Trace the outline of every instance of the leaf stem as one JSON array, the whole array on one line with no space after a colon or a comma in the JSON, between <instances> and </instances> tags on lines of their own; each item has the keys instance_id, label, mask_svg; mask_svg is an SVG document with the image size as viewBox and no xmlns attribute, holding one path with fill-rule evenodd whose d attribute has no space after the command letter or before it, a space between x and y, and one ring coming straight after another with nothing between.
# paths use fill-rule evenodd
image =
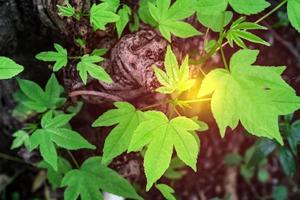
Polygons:
<instances>
[{"instance_id":1,"label":"leaf stem","mask_svg":"<svg viewBox=\"0 0 300 200\"><path fill-rule=\"evenodd\" d=\"M195 65L196 63L198 64L202 64L206 62L210 57L222 48L226 46L226 45L230 43L227 41L225 42L220 46L216 45L215 45L209 53L205 56L201 58L197 61L195 61ZM270 11L253 23L257 24L259 23L271 15L278 10L284 5L287 3L287 0L284 0L280 3Z\"/></svg>"},{"instance_id":2,"label":"leaf stem","mask_svg":"<svg viewBox=\"0 0 300 200\"><path fill-rule=\"evenodd\" d=\"M287 3L287 0L283 0L283 1L270 11L266 14L256 21L253 23L257 24L265 19L271 15L279 9L286 3Z\"/></svg>"},{"instance_id":3,"label":"leaf stem","mask_svg":"<svg viewBox=\"0 0 300 200\"><path fill-rule=\"evenodd\" d=\"M220 49L223 62L226 69L229 70L229 69L226 59L222 45L220 45Z\"/></svg>"},{"instance_id":4,"label":"leaf stem","mask_svg":"<svg viewBox=\"0 0 300 200\"><path fill-rule=\"evenodd\" d=\"M144 107L140 108L141 111L143 111L153 108L157 107L164 104L168 103L168 101L162 101L164 102L157 103Z\"/></svg>"},{"instance_id":5,"label":"leaf stem","mask_svg":"<svg viewBox=\"0 0 300 200\"><path fill-rule=\"evenodd\" d=\"M186 103L195 103L209 101L212 99L210 98L199 98L199 99L185 100L181 100L181 102Z\"/></svg>"},{"instance_id":6,"label":"leaf stem","mask_svg":"<svg viewBox=\"0 0 300 200\"><path fill-rule=\"evenodd\" d=\"M82 96L86 95L87 96L93 96L102 97L102 98L111 100L116 101L122 101L122 99L120 97L113 95L101 92L96 91L82 90L76 90L78 91L73 91L69 93L69 97Z\"/></svg>"},{"instance_id":7,"label":"leaf stem","mask_svg":"<svg viewBox=\"0 0 300 200\"><path fill-rule=\"evenodd\" d=\"M81 56L69 56L68 58L70 59L77 60L81 59Z\"/></svg>"},{"instance_id":8,"label":"leaf stem","mask_svg":"<svg viewBox=\"0 0 300 200\"><path fill-rule=\"evenodd\" d=\"M179 116L182 116L176 107L174 107L174 109L175 113Z\"/></svg>"},{"instance_id":9,"label":"leaf stem","mask_svg":"<svg viewBox=\"0 0 300 200\"><path fill-rule=\"evenodd\" d=\"M69 155L76 167L76 168L80 168L80 167L77 161L74 156L71 152L70 150L67 150L68 155Z\"/></svg>"},{"instance_id":10,"label":"leaf stem","mask_svg":"<svg viewBox=\"0 0 300 200\"><path fill-rule=\"evenodd\" d=\"M16 162L28 165L30 165L24 161L20 159L3 153L0 153L0 158Z\"/></svg>"}]
</instances>

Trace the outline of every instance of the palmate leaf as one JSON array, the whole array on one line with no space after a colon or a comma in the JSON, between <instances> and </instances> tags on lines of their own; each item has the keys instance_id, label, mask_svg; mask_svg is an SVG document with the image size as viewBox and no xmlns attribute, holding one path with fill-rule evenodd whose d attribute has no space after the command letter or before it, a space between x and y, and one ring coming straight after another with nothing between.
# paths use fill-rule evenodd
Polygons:
<instances>
[{"instance_id":1,"label":"palmate leaf","mask_svg":"<svg viewBox=\"0 0 300 200\"><path fill-rule=\"evenodd\" d=\"M79 74L84 84L86 84L88 79L88 74L94 78L98 80L104 81L104 82L108 83L112 83L112 80L107 72L100 66L94 63L98 63L104 60L103 59L103 58L99 56L95 55L84 55L81 59L79 63L77 65L77 69L79 72Z\"/></svg>"},{"instance_id":2,"label":"palmate leaf","mask_svg":"<svg viewBox=\"0 0 300 200\"><path fill-rule=\"evenodd\" d=\"M151 15L153 19L157 22L159 31L166 40L171 41L171 33L176 36L183 38L186 38L198 35L201 33L192 26L186 22L180 21L192 15L195 11L193 7L194 5L194 0L176 0L170 7L171 1L169 0L156 0L156 5L148 1L148 7Z\"/></svg>"},{"instance_id":3,"label":"palmate leaf","mask_svg":"<svg viewBox=\"0 0 300 200\"><path fill-rule=\"evenodd\" d=\"M65 125L70 121L73 115L64 114L60 114L54 117L53 118L53 113L54 112L50 111L44 114L42 118L41 123L42 128L35 131L30 137L31 150L35 149L35 148L39 147L42 156L45 161L46 162L53 167L54 170L57 170L58 156L57 157L56 145L63 148L70 150L75 150L84 148L91 149L95 149L95 146L89 143L78 133L70 129L62 128Z\"/></svg>"},{"instance_id":4,"label":"palmate leaf","mask_svg":"<svg viewBox=\"0 0 300 200\"><path fill-rule=\"evenodd\" d=\"M120 0L100 0L104 3L108 3L108 6L109 10L114 11L112 12L116 12L118 8L120 5Z\"/></svg>"},{"instance_id":5,"label":"palmate leaf","mask_svg":"<svg viewBox=\"0 0 300 200\"><path fill-rule=\"evenodd\" d=\"M256 14L263 11L265 9L270 6L270 3L265 0L228 0L228 1L230 5L233 9L236 12L240 14L250 15L252 14Z\"/></svg>"},{"instance_id":6,"label":"palmate leaf","mask_svg":"<svg viewBox=\"0 0 300 200\"><path fill-rule=\"evenodd\" d=\"M45 92L37 83L27 80L21 79L17 79L20 89L22 93L20 94L22 97L22 102L19 103L24 106L26 106L25 107L35 111L41 113L47 110L48 109L54 109L62 105L66 100L66 99L61 97L62 91L63 93L63 88L58 82L54 74L52 74L52 75L48 81L45 88Z\"/></svg>"},{"instance_id":7,"label":"palmate leaf","mask_svg":"<svg viewBox=\"0 0 300 200\"><path fill-rule=\"evenodd\" d=\"M103 198L100 189L126 198L135 199L142 199L136 192L132 186L123 178L114 171L102 164L100 157L93 157L86 160L79 169L72 170L66 174L62 181L61 186L67 186L64 195L64 200L76 200L80 196L82 200L102 200Z\"/></svg>"},{"instance_id":8,"label":"palmate leaf","mask_svg":"<svg viewBox=\"0 0 300 200\"><path fill-rule=\"evenodd\" d=\"M234 129L240 121L247 131L259 137L266 137L272 139L276 139L280 144L284 144L279 131L278 122L278 116L289 114L300 108L300 99L295 92L281 77L285 67L271 67L253 66L259 52L255 50L240 50L232 56L230 64L230 71L223 69L217 69L210 72L203 81L198 96L201 97L213 93L211 104L213 115L217 123L220 130L221 136L224 136L227 125Z\"/></svg>"},{"instance_id":9,"label":"palmate leaf","mask_svg":"<svg viewBox=\"0 0 300 200\"><path fill-rule=\"evenodd\" d=\"M14 138L11 148L11 149L15 149L21 147L23 144L28 149L30 148L30 144L29 135L28 133L22 130L20 130L18 131L13 134Z\"/></svg>"},{"instance_id":10,"label":"palmate leaf","mask_svg":"<svg viewBox=\"0 0 300 200\"><path fill-rule=\"evenodd\" d=\"M36 59L47 62L55 62L54 66L53 67L53 71L55 71L55 72L66 66L68 62L68 54L66 49L65 49L60 45L55 43L54 46L55 50L56 48L56 52L54 51L42 52L36 55Z\"/></svg>"},{"instance_id":11,"label":"palmate leaf","mask_svg":"<svg viewBox=\"0 0 300 200\"><path fill-rule=\"evenodd\" d=\"M177 117L171 120L168 119L164 113L156 111L149 111L144 113L146 120L140 124L134 132L132 138L128 151L137 151L147 145L147 149L145 154L144 163L145 172L147 180L147 192L151 187L165 172L169 167L173 151L173 146L175 147L178 157L189 166L196 171L197 156L199 151L199 141L193 133L199 129L199 125L191 119L184 117Z\"/></svg>"},{"instance_id":12,"label":"palmate leaf","mask_svg":"<svg viewBox=\"0 0 300 200\"><path fill-rule=\"evenodd\" d=\"M199 0L196 5L197 17L200 23L216 32L220 32L231 20L233 15L232 12L226 10L228 4L227 0Z\"/></svg>"},{"instance_id":13,"label":"palmate leaf","mask_svg":"<svg viewBox=\"0 0 300 200\"><path fill-rule=\"evenodd\" d=\"M150 13L148 5L148 2L150 2L154 4L156 0L140 0L139 2L139 6L138 15L141 20L146 24L148 24L152 26L153 27L154 27L158 24L157 23L153 18Z\"/></svg>"},{"instance_id":14,"label":"palmate leaf","mask_svg":"<svg viewBox=\"0 0 300 200\"><path fill-rule=\"evenodd\" d=\"M117 156L124 152L128 149L134 131L143 119L143 112L136 110L135 107L128 103L124 102L117 102L113 104L118 108L114 109L108 111L103 114L94 122L92 126L95 127L109 126L116 125L112 130L108 136L105 141L103 152L104 152L102 160L103 163L107 163Z\"/></svg>"},{"instance_id":15,"label":"palmate leaf","mask_svg":"<svg viewBox=\"0 0 300 200\"><path fill-rule=\"evenodd\" d=\"M185 91L191 88L193 85L195 81L194 79L190 79L190 75L188 61L188 56L185 58L181 66L179 68L178 63L176 57L172 50L170 46L168 46L165 58L164 64L166 72L155 66L154 67L154 71L156 76L162 87L159 87L156 91L163 93L168 94L172 93L176 91L181 92Z\"/></svg>"},{"instance_id":16,"label":"palmate leaf","mask_svg":"<svg viewBox=\"0 0 300 200\"><path fill-rule=\"evenodd\" d=\"M300 33L300 0L288 0L287 11L289 20L294 28Z\"/></svg>"},{"instance_id":17,"label":"palmate leaf","mask_svg":"<svg viewBox=\"0 0 300 200\"><path fill-rule=\"evenodd\" d=\"M23 71L24 69L24 67L16 63L12 60L11 59L6 57L0 56L0 80L3 79L9 79L17 75Z\"/></svg>"},{"instance_id":18,"label":"palmate leaf","mask_svg":"<svg viewBox=\"0 0 300 200\"><path fill-rule=\"evenodd\" d=\"M162 194L166 200L176 200L175 196L174 198L174 193L175 193L174 189L169 186L165 184L159 184L155 185L155 186Z\"/></svg>"},{"instance_id":19,"label":"palmate leaf","mask_svg":"<svg viewBox=\"0 0 300 200\"><path fill-rule=\"evenodd\" d=\"M112 9L114 9L114 5L109 3L110 2L105 2L103 3L97 4L93 4L90 11L90 22L93 26L95 30L99 29L101 30L105 30L105 26L109 23L115 22L121 19L120 18L117 14L113 13L116 12Z\"/></svg>"},{"instance_id":20,"label":"palmate leaf","mask_svg":"<svg viewBox=\"0 0 300 200\"><path fill-rule=\"evenodd\" d=\"M231 47L233 47L233 45L234 43L238 45L239 47L244 48L246 49L247 47L243 40L243 39L254 43L262 44L268 46L270 46L270 44L254 34L253 34L247 31L250 30L266 30L267 28L263 26L259 25L255 23L249 22L245 22L245 18L243 17L240 18L234 22L232 24L226 35L226 37Z\"/></svg>"},{"instance_id":21,"label":"palmate leaf","mask_svg":"<svg viewBox=\"0 0 300 200\"><path fill-rule=\"evenodd\" d=\"M71 17L75 15L75 8L72 6L71 6L69 2L68 3L67 1L65 6L57 5L58 11L58 13L60 16Z\"/></svg>"},{"instance_id":22,"label":"palmate leaf","mask_svg":"<svg viewBox=\"0 0 300 200\"><path fill-rule=\"evenodd\" d=\"M119 17L120 15L120 20L116 22L116 27L119 39L121 36L123 31L128 23L130 19L131 11L130 7L126 6L128 5L123 5L122 10L121 8L118 12Z\"/></svg>"}]
</instances>

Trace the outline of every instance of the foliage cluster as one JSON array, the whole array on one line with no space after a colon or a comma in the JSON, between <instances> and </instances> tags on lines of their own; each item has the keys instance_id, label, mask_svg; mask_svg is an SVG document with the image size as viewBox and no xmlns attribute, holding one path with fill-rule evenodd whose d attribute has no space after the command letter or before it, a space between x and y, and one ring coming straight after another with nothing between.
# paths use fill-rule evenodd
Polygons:
<instances>
[{"instance_id":1,"label":"foliage cluster","mask_svg":"<svg viewBox=\"0 0 300 200\"><path fill-rule=\"evenodd\" d=\"M38 119L36 123L26 125L14 134L13 149L23 146L29 150L38 150L44 160L36 166L47 169L48 178L53 187L66 187L64 195L66 200L75 200L80 196L82 200L103 199L101 191L107 191L127 198L142 199L128 182L106 166L115 158L125 152L140 152L144 157L144 167L147 180L146 190L149 191L153 185L169 200L175 199L174 190L167 185L158 182L162 176L172 179L177 179L184 175L177 169L186 165L197 171L197 160L200 148L200 142L197 132L207 130L208 126L196 117L181 116L177 107L186 110L190 109L191 104L211 100L211 110L223 138L227 128L235 129L240 122L248 133L263 138L245 159L238 155L228 155L227 163L240 166L246 180L252 176L253 168L249 169L249 164L256 166L266 156L277 149L278 157L285 173L290 174L295 164L293 159L297 152L296 148L300 140L299 132L292 131L299 126L298 121L290 125L290 121L285 121L280 131L278 120L280 116L292 113L300 108L300 99L293 88L284 81L281 76L286 67L282 66L259 66L254 64L260 51L248 49L245 41L269 46L268 42L250 32L254 30L268 30L260 22L286 4L288 17L293 27L300 32L300 0L284 0L254 23L246 20L246 16L258 14L271 6L266 0L176 0L172 4L171 0L141 0L138 11L134 12L130 7L117 0L102 0L97 4L93 4L88 12L76 10L69 2L57 6L58 12L62 17L73 18L79 21L87 17L94 31L105 30L108 24L114 24L119 38L128 25L130 31L138 31L140 23L144 23L158 30L163 38L170 42L165 55L164 68L152 67L161 86L155 91L168 96L168 101L144 108L137 108L127 102L114 102L115 108L104 113L91 125L95 127L113 127L105 142L102 157L91 157L79 166L75 159L73 166L58 153L62 150L67 151L82 149L95 149L95 145L91 144L70 126L69 122L80 111L80 106L63 108L66 101L63 88L52 73L44 89L30 80L17 79L20 89L14 96L18 104L14 112L15 116L25 119L30 115L35 115ZM195 14L199 22L210 31L218 33L217 39L209 40L204 36L206 53L199 60L193 61L200 70L207 60L219 50L223 59L224 68L213 69L207 74L196 74L197 80L204 76L196 99L185 99L183 95L195 85L196 80L192 78L189 65L191 61L187 55L180 64L172 50L172 38L202 37L202 33L185 20ZM90 77L110 84L113 80L100 64L107 50L103 49L95 49L91 53L74 57L69 56L67 49L59 44L54 44L55 51L45 51L36 55L36 59L53 63L53 72L67 68L70 59L77 61L76 68L85 85ZM23 71L23 67L7 57L0 57L0 79L9 79ZM222 48L228 43L233 47L241 48L231 58L228 65ZM152 110L163 104L168 105L168 113ZM259 170L260 179L265 180L268 172ZM233 21L233 11L241 17ZM84 43L83 39L76 39L76 43ZM283 146L286 140L289 146ZM175 151L177 156L172 158Z\"/></svg>"}]
</instances>

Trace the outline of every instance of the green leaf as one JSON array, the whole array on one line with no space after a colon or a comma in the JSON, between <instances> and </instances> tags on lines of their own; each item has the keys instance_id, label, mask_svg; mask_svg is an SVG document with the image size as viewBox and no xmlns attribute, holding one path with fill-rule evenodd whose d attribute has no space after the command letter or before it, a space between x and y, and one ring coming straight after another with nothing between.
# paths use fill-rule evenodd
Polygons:
<instances>
[{"instance_id":1,"label":"green leaf","mask_svg":"<svg viewBox=\"0 0 300 200\"><path fill-rule=\"evenodd\" d=\"M172 93L176 91L181 92L185 91L191 88L196 80L190 79L190 75L188 63L188 57L185 58L181 66L179 68L178 63L176 57L172 50L170 46L169 47L168 45L164 63L166 72L165 72L156 66L154 66L154 71L156 76L158 80L162 86L157 89L158 92L167 94Z\"/></svg>"},{"instance_id":2,"label":"green leaf","mask_svg":"<svg viewBox=\"0 0 300 200\"><path fill-rule=\"evenodd\" d=\"M228 4L227 0L200 0L202 1L198 1L196 5L197 17L200 23L216 32L218 32L222 31L223 27L224 27L231 21L232 17L232 12L226 10Z\"/></svg>"},{"instance_id":3,"label":"green leaf","mask_svg":"<svg viewBox=\"0 0 300 200\"><path fill-rule=\"evenodd\" d=\"M103 199L100 189L126 198L137 199L142 199L136 192L132 186L123 178L115 172L107 167L101 163L101 157L93 157L86 160L79 169L72 170L66 174L62 181L61 186L67 186L63 197L67 200L76 200L80 196L82 200L101 200Z\"/></svg>"},{"instance_id":4,"label":"green leaf","mask_svg":"<svg viewBox=\"0 0 300 200\"><path fill-rule=\"evenodd\" d=\"M226 37L231 47L233 47L233 43L235 43L242 48L247 48L247 47L243 41L242 39L255 43L262 44L268 46L270 46L270 44L259 37L247 31L250 30L257 30L255 29L262 30L266 30L266 27L258 25L254 23L248 22L244 22L245 18L242 17L235 21L227 32Z\"/></svg>"},{"instance_id":5,"label":"green leaf","mask_svg":"<svg viewBox=\"0 0 300 200\"><path fill-rule=\"evenodd\" d=\"M208 40L207 42L207 39L204 43L205 52L207 53L211 51L217 44L217 41L213 39L212 40Z\"/></svg>"},{"instance_id":6,"label":"green leaf","mask_svg":"<svg viewBox=\"0 0 300 200\"><path fill-rule=\"evenodd\" d=\"M55 71L55 72L66 66L68 62L68 54L66 49L65 49L60 45L55 43L54 46L56 50L56 52L52 51L44 52L42 52L36 55L36 59L47 62L55 62L54 66L53 67L53 71Z\"/></svg>"},{"instance_id":7,"label":"green leaf","mask_svg":"<svg viewBox=\"0 0 300 200\"><path fill-rule=\"evenodd\" d=\"M267 169L263 168L259 168L258 173L258 179L261 183L265 183L269 180L270 176L270 175Z\"/></svg>"},{"instance_id":8,"label":"green leaf","mask_svg":"<svg viewBox=\"0 0 300 200\"><path fill-rule=\"evenodd\" d=\"M272 152L276 149L277 145L274 141L267 139L262 139L255 143L254 147L254 151L250 158L248 163L246 164L251 167L252 167L256 166L269 156Z\"/></svg>"},{"instance_id":9,"label":"green leaf","mask_svg":"<svg viewBox=\"0 0 300 200\"><path fill-rule=\"evenodd\" d=\"M197 11L197 18L201 24L215 32L219 32L222 31L225 26L228 25L231 20L233 16L233 13L230 11L224 11L216 13L204 14L199 11L198 13Z\"/></svg>"},{"instance_id":10,"label":"green leaf","mask_svg":"<svg viewBox=\"0 0 300 200\"><path fill-rule=\"evenodd\" d=\"M107 3L108 3L109 7L108 5L108 9L114 12L116 12L118 8L120 5L120 0L101 0L102 2Z\"/></svg>"},{"instance_id":11,"label":"green leaf","mask_svg":"<svg viewBox=\"0 0 300 200\"><path fill-rule=\"evenodd\" d=\"M197 140L192 133L199 129L199 125L189 118L183 117L179 117L169 120L164 113L155 111L149 111L145 113L147 119L139 125L133 134L131 142L128 151L137 151L147 145L147 148L144 160L144 165L147 182L147 192L151 187L164 173L168 168L170 163L174 145L178 157L185 163L196 171L197 156L199 151L199 145Z\"/></svg>"},{"instance_id":12,"label":"green leaf","mask_svg":"<svg viewBox=\"0 0 300 200\"><path fill-rule=\"evenodd\" d=\"M100 56L100 57L106 54L108 50L104 48L100 48L102 49L94 49L92 53L90 54L93 56Z\"/></svg>"},{"instance_id":13,"label":"green leaf","mask_svg":"<svg viewBox=\"0 0 300 200\"><path fill-rule=\"evenodd\" d=\"M72 7L68 1L65 6L57 5L58 11L58 13L60 16L71 17L75 15L75 8L73 6Z\"/></svg>"},{"instance_id":14,"label":"green leaf","mask_svg":"<svg viewBox=\"0 0 300 200\"><path fill-rule=\"evenodd\" d=\"M112 130L106 139L104 145L102 162L106 164L106 163L110 161L117 156L121 154L127 150L129 146L134 131L143 119L143 113L135 109L135 107L128 103L124 102L117 102L113 104L118 108L114 109L108 111L103 114L94 122L92 126L95 127L109 126L116 125Z\"/></svg>"},{"instance_id":15,"label":"green leaf","mask_svg":"<svg viewBox=\"0 0 300 200\"><path fill-rule=\"evenodd\" d=\"M197 9L197 12L200 12L204 14L208 14L222 12L226 10L228 4L227 0L199 0L196 5Z\"/></svg>"},{"instance_id":16,"label":"green leaf","mask_svg":"<svg viewBox=\"0 0 300 200\"><path fill-rule=\"evenodd\" d=\"M118 35L119 39L120 38L124 29L128 23L130 19L131 11L130 7L126 6L128 5L123 5L122 10L121 8L118 12L119 17L120 15L120 20L116 22L116 27Z\"/></svg>"},{"instance_id":17,"label":"green leaf","mask_svg":"<svg viewBox=\"0 0 300 200\"><path fill-rule=\"evenodd\" d=\"M21 103L24 105L29 108L34 110L38 112L43 112L47 109L46 102L46 95L45 93L39 85L29 80L17 79L19 87L22 92L26 97L27 101Z\"/></svg>"},{"instance_id":18,"label":"green leaf","mask_svg":"<svg viewBox=\"0 0 300 200\"><path fill-rule=\"evenodd\" d=\"M148 7L151 15L153 19L157 22L159 31L166 40L171 41L171 33L178 37L185 38L200 35L201 33L188 23L180 21L190 16L194 13L194 1L186 0L176 0L170 7L170 0L157 0L155 4L148 2Z\"/></svg>"},{"instance_id":19,"label":"green leaf","mask_svg":"<svg viewBox=\"0 0 300 200\"><path fill-rule=\"evenodd\" d=\"M283 147L279 149L279 156L278 158L283 170L283 171L286 175L287 176L293 176L295 174L296 170L296 162L295 158L292 153L288 148L284 147Z\"/></svg>"},{"instance_id":20,"label":"green leaf","mask_svg":"<svg viewBox=\"0 0 300 200\"><path fill-rule=\"evenodd\" d=\"M165 184L158 184L154 186L159 190L166 200L176 200L175 196L174 195L175 192L174 189L169 186Z\"/></svg>"},{"instance_id":21,"label":"green leaf","mask_svg":"<svg viewBox=\"0 0 300 200\"><path fill-rule=\"evenodd\" d=\"M81 57L81 61L77 64L77 69L79 72L79 74L84 84L87 84L88 74L94 78L98 80L104 81L104 82L108 83L112 83L112 80L107 72L100 66L94 63L98 63L104 60L103 59L103 58L99 56L93 55L83 55L85 56Z\"/></svg>"},{"instance_id":22,"label":"green leaf","mask_svg":"<svg viewBox=\"0 0 300 200\"><path fill-rule=\"evenodd\" d=\"M266 137L272 139L276 139L280 144L284 144L279 131L278 120L278 116L294 112L300 108L300 99L296 94L293 88L288 85L281 77L285 67L271 67L253 66L259 52L255 50L240 50L232 56L230 64L230 71L223 69L215 69L208 74L203 81L198 96L201 97L213 93L211 103L212 112L220 130L221 135L223 138L227 125L233 129L237 126L239 120L248 132L260 137Z\"/></svg>"},{"instance_id":23,"label":"green leaf","mask_svg":"<svg viewBox=\"0 0 300 200\"><path fill-rule=\"evenodd\" d=\"M74 41L80 48L84 48L86 45L86 40L80 38L76 38Z\"/></svg>"},{"instance_id":24,"label":"green leaf","mask_svg":"<svg viewBox=\"0 0 300 200\"><path fill-rule=\"evenodd\" d=\"M270 2L269 4L266 0L228 0L229 3L233 10L238 13L241 14L249 15L256 14L263 11L265 9L270 6Z\"/></svg>"},{"instance_id":25,"label":"green leaf","mask_svg":"<svg viewBox=\"0 0 300 200\"><path fill-rule=\"evenodd\" d=\"M287 200L288 198L288 190L286 186L280 185L275 187L274 186L272 193L272 198L275 200Z\"/></svg>"},{"instance_id":26,"label":"green leaf","mask_svg":"<svg viewBox=\"0 0 300 200\"><path fill-rule=\"evenodd\" d=\"M116 12L112 10L112 5L106 2L105 3L95 4L92 5L90 12L90 22L93 26L95 30L99 29L101 30L105 30L105 26L109 23L112 23L117 21L121 19L120 18L117 14L113 13Z\"/></svg>"},{"instance_id":27,"label":"green leaf","mask_svg":"<svg viewBox=\"0 0 300 200\"><path fill-rule=\"evenodd\" d=\"M134 32L139 30L140 24L139 15L138 17L137 13L133 13L133 18L134 18L133 22L129 24L129 28L131 32Z\"/></svg>"},{"instance_id":28,"label":"green leaf","mask_svg":"<svg viewBox=\"0 0 300 200\"><path fill-rule=\"evenodd\" d=\"M3 79L9 79L17 75L23 71L24 69L24 67L16 63L12 60L11 59L6 57L0 56L0 80Z\"/></svg>"},{"instance_id":29,"label":"green leaf","mask_svg":"<svg viewBox=\"0 0 300 200\"><path fill-rule=\"evenodd\" d=\"M64 92L64 88L61 86L56 78L55 74L52 74L45 87L45 97L47 100L47 104L46 102L47 107L52 108L50 107L57 106L62 106L66 100L66 98L63 98L59 96Z\"/></svg>"},{"instance_id":30,"label":"green leaf","mask_svg":"<svg viewBox=\"0 0 300 200\"><path fill-rule=\"evenodd\" d=\"M255 168L247 166L248 165L242 164L244 165L241 165L240 169L240 173L243 178L245 179L245 181L249 183L251 179L255 174Z\"/></svg>"},{"instance_id":31,"label":"green leaf","mask_svg":"<svg viewBox=\"0 0 300 200\"><path fill-rule=\"evenodd\" d=\"M35 148L39 147L41 154L45 161L49 164L57 171L57 161L58 163L57 156L56 145L63 148L70 150L75 150L84 148L91 149L95 149L95 146L89 143L78 133L69 129L60 127L64 125L70 120L70 116L64 114L53 117L51 111L43 116L41 121L42 125L42 129L37 130L30 136L31 150L35 149ZM61 122L57 121L61 120Z\"/></svg>"},{"instance_id":32,"label":"green leaf","mask_svg":"<svg viewBox=\"0 0 300 200\"><path fill-rule=\"evenodd\" d=\"M53 111L50 111L43 115L43 116L41 120L41 124L42 128L59 128L64 126L69 123L69 121L75 116L71 114L59 114L55 116L53 116Z\"/></svg>"},{"instance_id":33,"label":"green leaf","mask_svg":"<svg viewBox=\"0 0 300 200\"><path fill-rule=\"evenodd\" d=\"M58 157L58 170L56 171L53 169L51 165L44 161L39 162L37 166L40 168L48 169L47 170L47 176L48 180L53 188L54 189L60 187L62 179L63 179L64 175L72 169L72 168L69 162L65 159L61 157Z\"/></svg>"},{"instance_id":34,"label":"green leaf","mask_svg":"<svg viewBox=\"0 0 300 200\"><path fill-rule=\"evenodd\" d=\"M287 11L289 20L294 28L299 32L300 32L300 1L298 0L288 0Z\"/></svg>"},{"instance_id":35,"label":"green leaf","mask_svg":"<svg viewBox=\"0 0 300 200\"><path fill-rule=\"evenodd\" d=\"M241 164L243 160L242 156L240 154L236 153L229 153L231 154L227 154L224 159L225 163L226 164L230 166L237 166Z\"/></svg>"},{"instance_id":36,"label":"green leaf","mask_svg":"<svg viewBox=\"0 0 300 200\"><path fill-rule=\"evenodd\" d=\"M152 26L153 27L154 27L158 24L157 23L153 18L150 13L148 5L148 2L153 3L155 3L156 0L140 0L139 5L139 7L138 14L142 21L146 24L148 24Z\"/></svg>"},{"instance_id":37,"label":"green leaf","mask_svg":"<svg viewBox=\"0 0 300 200\"><path fill-rule=\"evenodd\" d=\"M52 74L46 85L45 91L37 84L34 82L28 80L18 79L17 79L20 89L22 93L22 100L20 103L26 107L40 113L44 112L48 109L53 109L61 106L66 100L65 98L60 97L63 91L63 87L59 84L54 74Z\"/></svg>"},{"instance_id":38,"label":"green leaf","mask_svg":"<svg viewBox=\"0 0 300 200\"><path fill-rule=\"evenodd\" d=\"M169 168L166 171L163 176L169 179L176 180L181 179L186 173L187 172L181 169L186 166L178 157L175 157L171 160Z\"/></svg>"},{"instance_id":39,"label":"green leaf","mask_svg":"<svg viewBox=\"0 0 300 200\"><path fill-rule=\"evenodd\" d=\"M28 133L22 130L20 130L18 131L13 134L14 138L11 148L11 149L15 149L21 147L23 144L28 149L30 148L30 144L29 135Z\"/></svg>"}]
</instances>

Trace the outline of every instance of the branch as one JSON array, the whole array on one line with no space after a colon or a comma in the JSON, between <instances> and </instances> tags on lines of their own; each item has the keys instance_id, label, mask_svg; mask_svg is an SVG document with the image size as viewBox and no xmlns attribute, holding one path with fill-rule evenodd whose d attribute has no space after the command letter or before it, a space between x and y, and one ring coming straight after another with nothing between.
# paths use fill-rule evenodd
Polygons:
<instances>
[{"instance_id":1,"label":"branch","mask_svg":"<svg viewBox=\"0 0 300 200\"><path fill-rule=\"evenodd\" d=\"M78 91L73 91L69 93L69 97L84 96L95 96L114 101L122 101L122 99L120 97L113 95L101 92L96 91L80 90L76 90Z\"/></svg>"}]
</instances>

